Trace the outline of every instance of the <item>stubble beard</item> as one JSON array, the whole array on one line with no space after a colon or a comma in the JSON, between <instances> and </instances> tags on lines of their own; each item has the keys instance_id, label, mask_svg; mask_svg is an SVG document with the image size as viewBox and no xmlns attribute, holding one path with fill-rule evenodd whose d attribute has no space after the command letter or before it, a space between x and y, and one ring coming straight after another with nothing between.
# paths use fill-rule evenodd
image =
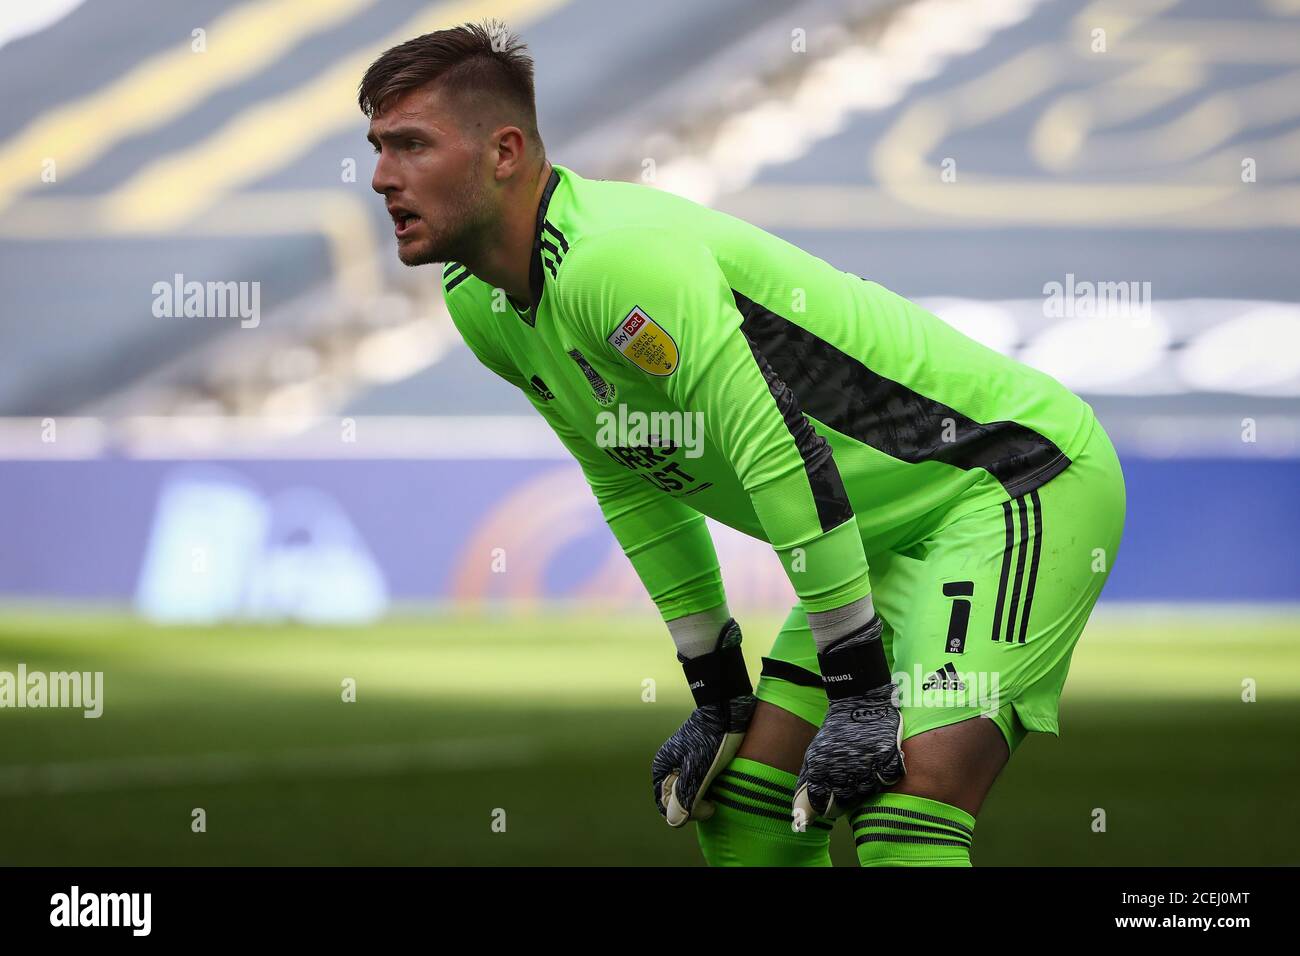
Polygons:
<instances>
[{"instance_id":1,"label":"stubble beard","mask_svg":"<svg viewBox=\"0 0 1300 956\"><path fill-rule=\"evenodd\" d=\"M491 214L484 187L477 179L471 179L460 194L456 205L440 216L444 228L438 234L433 233L433 224L424 219L424 226L429 235L423 242L399 245L398 256L401 262L408 267L455 261L462 262L474 258L488 230Z\"/></svg>"}]
</instances>

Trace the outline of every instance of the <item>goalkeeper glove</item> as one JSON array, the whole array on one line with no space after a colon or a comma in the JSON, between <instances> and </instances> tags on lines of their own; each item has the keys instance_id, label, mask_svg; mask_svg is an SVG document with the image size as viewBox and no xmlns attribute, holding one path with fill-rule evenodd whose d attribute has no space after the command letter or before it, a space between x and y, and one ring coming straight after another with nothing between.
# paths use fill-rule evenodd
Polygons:
<instances>
[{"instance_id":1,"label":"goalkeeper glove","mask_svg":"<svg viewBox=\"0 0 1300 956\"><path fill-rule=\"evenodd\" d=\"M714 651L691 659L678 656L695 699L696 710L656 753L652 765L652 781L655 801L659 811L673 828L683 826L687 821L708 819L713 813L713 805L702 798L715 776L729 763L739 749L753 713L756 702L741 650L741 630L734 619L729 619L722 628Z\"/></svg>"},{"instance_id":2,"label":"goalkeeper glove","mask_svg":"<svg viewBox=\"0 0 1300 956\"><path fill-rule=\"evenodd\" d=\"M902 750L902 718L894 699L895 689L881 642L882 622L875 616L866 626L838 640L817 656L829 702L826 717L807 750L797 783L794 804L796 818L801 811L805 820L820 814L832 819L856 806L864 799L897 782L905 772Z\"/></svg>"}]
</instances>

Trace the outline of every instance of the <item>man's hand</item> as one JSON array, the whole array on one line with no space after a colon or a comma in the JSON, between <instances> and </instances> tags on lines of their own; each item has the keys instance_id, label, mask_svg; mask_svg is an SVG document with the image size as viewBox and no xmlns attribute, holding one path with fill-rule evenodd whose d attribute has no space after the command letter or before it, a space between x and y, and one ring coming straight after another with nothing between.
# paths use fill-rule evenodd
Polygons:
<instances>
[{"instance_id":1,"label":"man's hand","mask_svg":"<svg viewBox=\"0 0 1300 956\"><path fill-rule=\"evenodd\" d=\"M860 804L866 798L897 782L905 772L901 743L903 730L901 716L894 700L895 691L880 640L882 625L877 617L860 631L845 637L817 656L830 703L826 717L808 748L797 783L793 809L807 820L819 814L832 819Z\"/></svg>"},{"instance_id":2,"label":"man's hand","mask_svg":"<svg viewBox=\"0 0 1300 956\"><path fill-rule=\"evenodd\" d=\"M740 649L741 631L734 619L729 619L721 631L714 652L687 660L680 658L697 705L692 714L658 751L651 765L655 804L671 826L680 827L690 820L708 819L713 813L713 805L702 798L713 779L737 753L749 724L756 703Z\"/></svg>"}]
</instances>

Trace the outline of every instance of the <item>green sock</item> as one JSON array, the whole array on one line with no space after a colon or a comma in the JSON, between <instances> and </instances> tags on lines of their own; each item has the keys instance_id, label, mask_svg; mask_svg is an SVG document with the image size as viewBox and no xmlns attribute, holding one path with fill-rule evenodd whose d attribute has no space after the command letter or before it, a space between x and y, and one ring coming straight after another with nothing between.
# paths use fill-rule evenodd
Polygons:
<instances>
[{"instance_id":1,"label":"green sock","mask_svg":"<svg viewBox=\"0 0 1300 956\"><path fill-rule=\"evenodd\" d=\"M810 821L802 833L792 828L792 803L797 776L756 761L737 757L732 760L713 782L706 798L714 803L715 813L710 819L697 823L697 835L704 858L710 866L830 866L829 839L832 825L821 819Z\"/></svg>"},{"instance_id":2,"label":"green sock","mask_svg":"<svg viewBox=\"0 0 1300 956\"><path fill-rule=\"evenodd\" d=\"M961 809L939 801L911 795L884 793L870 798L850 815L859 861L862 866L971 866L970 855L975 818Z\"/></svg>"}]
</instances>

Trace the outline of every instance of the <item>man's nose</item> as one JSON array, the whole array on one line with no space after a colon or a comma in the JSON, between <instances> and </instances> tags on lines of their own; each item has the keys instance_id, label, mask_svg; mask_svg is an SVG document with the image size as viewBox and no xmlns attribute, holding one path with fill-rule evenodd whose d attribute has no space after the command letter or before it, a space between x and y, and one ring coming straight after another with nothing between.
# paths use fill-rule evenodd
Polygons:
<instances>
[{"instance_id":1,"label":"man's nose","mask_svg":"<svg viewBox=\"0 0 1300 956\"><path fill-rule=\"evenodd\" d=\"M382 195L390 191L398 189L400 185L395 174L394 164L381 153L378 158L372 180L372 189Z\"/></svg>"}]
</instances>

